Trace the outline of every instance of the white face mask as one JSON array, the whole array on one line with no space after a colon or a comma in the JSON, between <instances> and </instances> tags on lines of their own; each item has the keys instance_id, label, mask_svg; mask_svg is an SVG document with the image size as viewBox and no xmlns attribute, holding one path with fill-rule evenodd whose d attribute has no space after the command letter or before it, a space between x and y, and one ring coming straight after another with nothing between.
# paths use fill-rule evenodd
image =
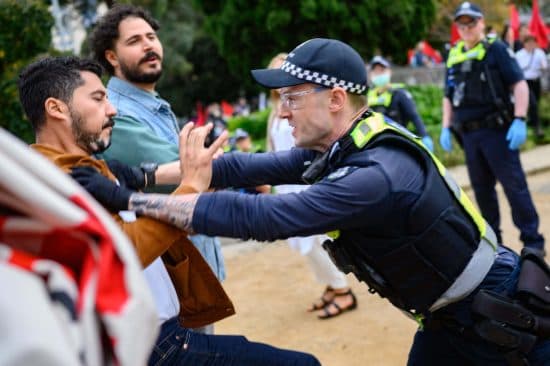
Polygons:
<instances>
[{"instance_id":1,"label":"white face mask","mask_svg":"<svg viewBox=\"0 0 550 366\"><path fill-rule=\"evenodd\" d=\"M378 87L383 86L389 83L390 81L390 76L389 72L385 72L385 73L373 76L372 76L371 80L374 86Z\"/></svg>"}]
</instances>

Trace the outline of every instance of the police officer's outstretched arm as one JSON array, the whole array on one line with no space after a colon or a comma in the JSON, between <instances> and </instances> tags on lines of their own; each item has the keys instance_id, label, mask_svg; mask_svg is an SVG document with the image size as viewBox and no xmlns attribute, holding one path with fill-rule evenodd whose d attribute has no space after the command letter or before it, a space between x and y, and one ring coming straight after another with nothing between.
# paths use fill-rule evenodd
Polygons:
<instances>
[{"instance_id":1,"label":"police officer's outstretched arm","mask_svg":"<svg viewBox=\"0 0 550 366\"><path fill-rule=\"evenodd\" d=\"M440 144L445 151L450 152L452 149L451 130L450 132L452 117L452 107L449 99L446 95L443 99L442 108L442 127L440 137Z\"/></svg>"}]
</instances>

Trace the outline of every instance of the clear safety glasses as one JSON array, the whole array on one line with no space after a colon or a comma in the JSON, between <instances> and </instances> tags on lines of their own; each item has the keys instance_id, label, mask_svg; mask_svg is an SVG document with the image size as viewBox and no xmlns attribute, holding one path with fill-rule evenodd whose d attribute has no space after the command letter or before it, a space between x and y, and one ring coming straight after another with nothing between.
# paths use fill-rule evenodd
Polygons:
<instances>
[{"instance_id":1,"label":"clear safety glasses","mask_svg":"<svg viewBox=\"0 0 550 366\"><path fill-rule=\"evenodd\" d=\"M305 104L305 100L304 96L308 95L308 94L320 92L325 90L329 90L328 88L321 86L301 91L287 93L283 93L280 95L281 99L281 106L288 109L293 110L303 108Z\"/></svg>"}]
</instances>

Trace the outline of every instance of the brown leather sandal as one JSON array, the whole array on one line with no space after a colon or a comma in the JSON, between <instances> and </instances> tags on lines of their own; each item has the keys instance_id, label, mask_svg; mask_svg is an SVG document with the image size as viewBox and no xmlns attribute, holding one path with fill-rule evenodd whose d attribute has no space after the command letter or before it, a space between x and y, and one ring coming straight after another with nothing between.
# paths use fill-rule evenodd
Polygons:
<instances>
[{"instance_id":1,"label":"brown leather sandal","mask_svg":"<svg viewBox=\"0 0 550 366\"><path fill-rule=\"evenodd\" d=\"M349 290L343 293L335 293L332 301L331 301L323 307L323 315L318 315L318 318L323 320L335 317L345 312L353 310L357 307L357 300L354 294L350 288ZM352 303L344 308L340 307L333 299L337 297L348 296L351 295L352 299ZM328 309L331 305L336 309L336 313L331 313Z\"/></svg>"},{"instance_id":2,"label":"brown leather sandal","mask_svg":"<svg viewBox=\"0 0 550 366\"><path fill-rule=\"evenodd\" d=\"M308 312L312 312L324 309L325 307L333 301L334 297L334 290L331 286L327 286L324 291L322 295L319 299L321 303L322 304L316 303L312 303L311 307L307 309ZM331 297L328 300L327 297Z\"/></svg>"}]
</instances>

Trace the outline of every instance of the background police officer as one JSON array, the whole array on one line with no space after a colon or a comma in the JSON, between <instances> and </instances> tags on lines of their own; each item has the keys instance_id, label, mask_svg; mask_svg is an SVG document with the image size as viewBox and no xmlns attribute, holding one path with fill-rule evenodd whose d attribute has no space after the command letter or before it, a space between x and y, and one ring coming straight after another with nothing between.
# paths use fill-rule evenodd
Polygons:
<instances>
[{"instance_id":1,"label":"background police officer","mask_svg":"<svg viewBox=\"0 0 550 366\"><path fill-rule=\"evenodd\" d=\"M428 134L419 114L418 113L412 95L405 89L403 84L395 84L391 83L391 65L387 60L380 56L375 56L369 64L369 72L370 80L374 87L370 88L367 95L368 101L368 106L375 111L384 114L405 127L411 120L415 126L416 134L422 137L422 142L433 152L433 142L431 138Z\"/></svg>"},{"instance_id":2,"label":"background police officer","mask_svg":"<svg viewBox=\"0 0 550 366\"><path fill-rule=\"evenodd\" d=\"M484 20L480 7L465 1L456 9L455 20L461 39L450 52L447 62L445 94L443 101L443 117L440 141L443 148L449 152L452 148L450 126L461 132L469 175L478 205L483 215L496 232L499 242L501 241L499 209L495 186L497 180L501 183L511 207L513 222L520 231L520 238L526 246L542 250L544 246L544 239L538 231L539 219L530 195L520 160L518 148L525 142L527 133L525 118L528 105L528 86L512 52L501 41L494 39L487 40L484 35ZM512 103L510 92L512 92L515 103Z\"/></svg>"},{"instance_id":3,"label":"background police officer","mask_svg":"<svg viewBox=\"0 0 550 366\"><path fill-rule=\"evenodd\" d=\"M342 270L351 272L398 307L427 326L417 332L409 356L409 365L428 365L505 364L502 348L484 341L474 333L473 299L481 289L494 291L504 296L513 294L518 278L519 258L512 250L496 245L496 235L438 161L416 137L396 123L388 123L382 115L366 110L366 70L362 59L356 51L340 41L328 39L311 39L295 48L279 69L254 70L253 75L262 86L281 90L280 118L288 118L298 147L288 151L259 154L229 153L211 162L211 154L204 147L204 135L191 133L184 145L186 159L181 162L187 183L202 193L172 196L131 193L128 208L140 214L157 218L191 231L244 239L271 240L330 232L334 240L325 242L324 246ZM310 187L298 193L275 195L245 195L227 191L205 192L208 187L246 186L262 184L295 184L303 180L312 183ZM532 365L543 365L550 357L550 342L542 341L532 345L526 353ZM104 190L87 186L100 201Z\"/></svg>"}]
</instances>

